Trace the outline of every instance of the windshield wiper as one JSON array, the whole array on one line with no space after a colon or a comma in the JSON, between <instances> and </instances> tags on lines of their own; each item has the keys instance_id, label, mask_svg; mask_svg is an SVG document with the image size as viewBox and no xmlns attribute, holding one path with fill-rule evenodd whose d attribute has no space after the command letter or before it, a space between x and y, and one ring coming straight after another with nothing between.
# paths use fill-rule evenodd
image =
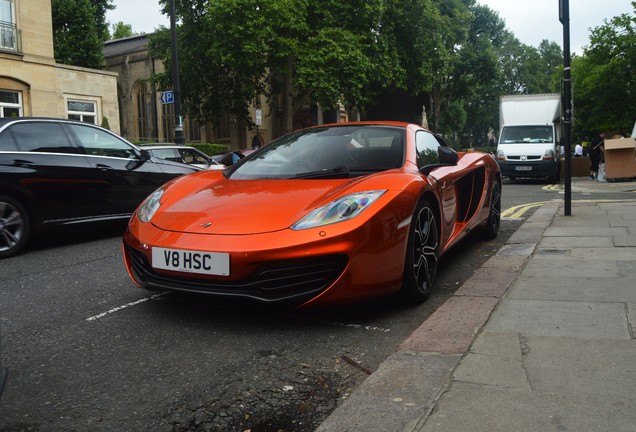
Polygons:
<instances>
[{"instance_id":1,"label":"windshield wiper","mask_svg":"<svg viewBox=\"0 0 636 432\"><path fill-rule=\"evenodd\" d=\"M325 169L317 171L313 171L296 174L293 178L297 179L314 178L336 178L344 176L348 176L349 172L349 166L339 166L332 169Z\"/></svg>"}]
</instances>

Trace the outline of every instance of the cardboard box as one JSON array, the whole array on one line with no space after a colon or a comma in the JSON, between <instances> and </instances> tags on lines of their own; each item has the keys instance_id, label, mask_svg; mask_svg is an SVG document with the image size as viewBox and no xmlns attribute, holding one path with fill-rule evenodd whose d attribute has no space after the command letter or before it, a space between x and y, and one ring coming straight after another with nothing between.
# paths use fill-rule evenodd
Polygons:
<instances>
[{"instance_id":1,"label":"cardboard box","mask_svg":"<svg viewBox=\"0 0 636 432\"><path fill-rule=\"evenodd\" d=\"M588 156L582 156L580 157L571 157L571 177L589 177L590 173L591 162ZM566 163L565 158L561 158L561 162L560 166L561 170L561 178L565 178L565 165Z\"/></svg>"},{"instance_id":2,"label":"cardboard box","mask_svg":"<svg viewBox=\"0 0 636 432\"><path fill-rule=\"evenodd\" d=\"M633 138L620 138L616 139L606 139L604 142L604 154L606 177L608 179L629 178L636 177L636 140Z\"/></svg>"}]
</instances>

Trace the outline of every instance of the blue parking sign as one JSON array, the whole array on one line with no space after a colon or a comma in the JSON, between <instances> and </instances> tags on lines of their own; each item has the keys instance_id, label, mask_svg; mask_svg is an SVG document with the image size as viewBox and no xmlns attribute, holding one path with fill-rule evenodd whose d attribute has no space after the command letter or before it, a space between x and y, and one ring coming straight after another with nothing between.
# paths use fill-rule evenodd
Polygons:
<instances>
[{"instance_id":1,"label":"blue parking sign","mask_svg":"<svg viewBox=\"0 0 636 432\"><path fill-rule=\"evenodd\" d=\"M160 93L160 100L162 104L170 104L174 103L174 95L173 91L165 91Z\"/></svg>"}]
</instances>

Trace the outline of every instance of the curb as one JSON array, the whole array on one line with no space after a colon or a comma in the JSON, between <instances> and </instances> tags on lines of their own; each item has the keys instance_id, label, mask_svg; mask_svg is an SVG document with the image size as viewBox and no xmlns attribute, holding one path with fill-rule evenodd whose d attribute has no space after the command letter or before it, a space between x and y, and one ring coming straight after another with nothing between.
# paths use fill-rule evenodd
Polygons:
<instances>
[{"instance_id":1,"label":"curb","mask_svg":"<svg viewBox=\"0 0 636 432\"><path fill-rule=\"evenodd\" d=\"M446 391L453 373L500 301L506 294L536 249L545 231L551 224L562 202L555 201L544 204L534 212L508 240L502 248L476 271L460 288L402 343L396 352L391 355L317 428L315 432L358 432L417 431L423 426L442 394Z\"/></svg>"}]
</instances>

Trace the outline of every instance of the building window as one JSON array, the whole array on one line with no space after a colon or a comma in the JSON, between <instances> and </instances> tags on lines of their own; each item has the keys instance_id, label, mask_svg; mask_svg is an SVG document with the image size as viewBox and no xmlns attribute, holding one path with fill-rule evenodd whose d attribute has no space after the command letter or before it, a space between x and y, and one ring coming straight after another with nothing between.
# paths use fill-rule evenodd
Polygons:
<instances>
[{"instance_id":1,"label":"building window","mask_svg":"<svg viewBox=\"0 0 636 432\"><path fill-rule=\"evenodd\" d=\"M97 110L96 103L91 101L86 101L68 100L67 103L68 119L72 120L76 120L84 122L93 124L97 124Z\"/></svg>"},{"instance_id":2,"label":"building window","mask_svg":"<svg viewBox=\"0 0 636 432\"><path fill-rule=\"evenodd\" d=\"M186 119L187 141L201 141L201 129L199 123L194 119L188 117Z\"/></svg>"},{"instance_id":3,"label":"building window","mask_svg":"<svg viewBox=\"0 0 636 432\"><path fill-rule=\"evenodd\" d=\"M22 97L21 92L6 90L0 90L0 118L7 117L22 117Z\"/></svg>"},{"instance_id":4,"label":"building window","mask_svg":"<svg viewBox=\"0 0 636 432\"><path fill-rule=\"evenodd\" d=\"M19 51L19 44L18 32L15 21L14 6L14 0L0 0L0 49L14 51Z\"/></svg>"},{"instance_id":5,"label":"building window","mask_svg":"<svg viewBox=\"0 0 636 432\"><path fill-rule=\"evenodd\" d=\"M162 124L163 138L162 136L164 142L174 142L174 131L175 121L174 108L174 104L162 104Z\"/></svg>"},{"instance_id":6,"label":"building window","mask_svg":"<svg viewBox=\"0 0 636 432\"><path fill-rule=\"evenodd\" d=\"M224 115L219 121L214 130L215 140L230 139L230 120L228 115Z\"/></svg>"},{"instance_id":7,"label":"building window","mask_svg":"<svg viewBox=\"0 0 636 432\"><path fill-rule=\"evenodd\" d=\"M147 114L148 110L147 107L148 95L146 87L143 83L139 82L135 86L133 90L135 123L136 130L135 131L136 136L139 140L143 140L147 139Z\"/></svg>"}]
</instances>

